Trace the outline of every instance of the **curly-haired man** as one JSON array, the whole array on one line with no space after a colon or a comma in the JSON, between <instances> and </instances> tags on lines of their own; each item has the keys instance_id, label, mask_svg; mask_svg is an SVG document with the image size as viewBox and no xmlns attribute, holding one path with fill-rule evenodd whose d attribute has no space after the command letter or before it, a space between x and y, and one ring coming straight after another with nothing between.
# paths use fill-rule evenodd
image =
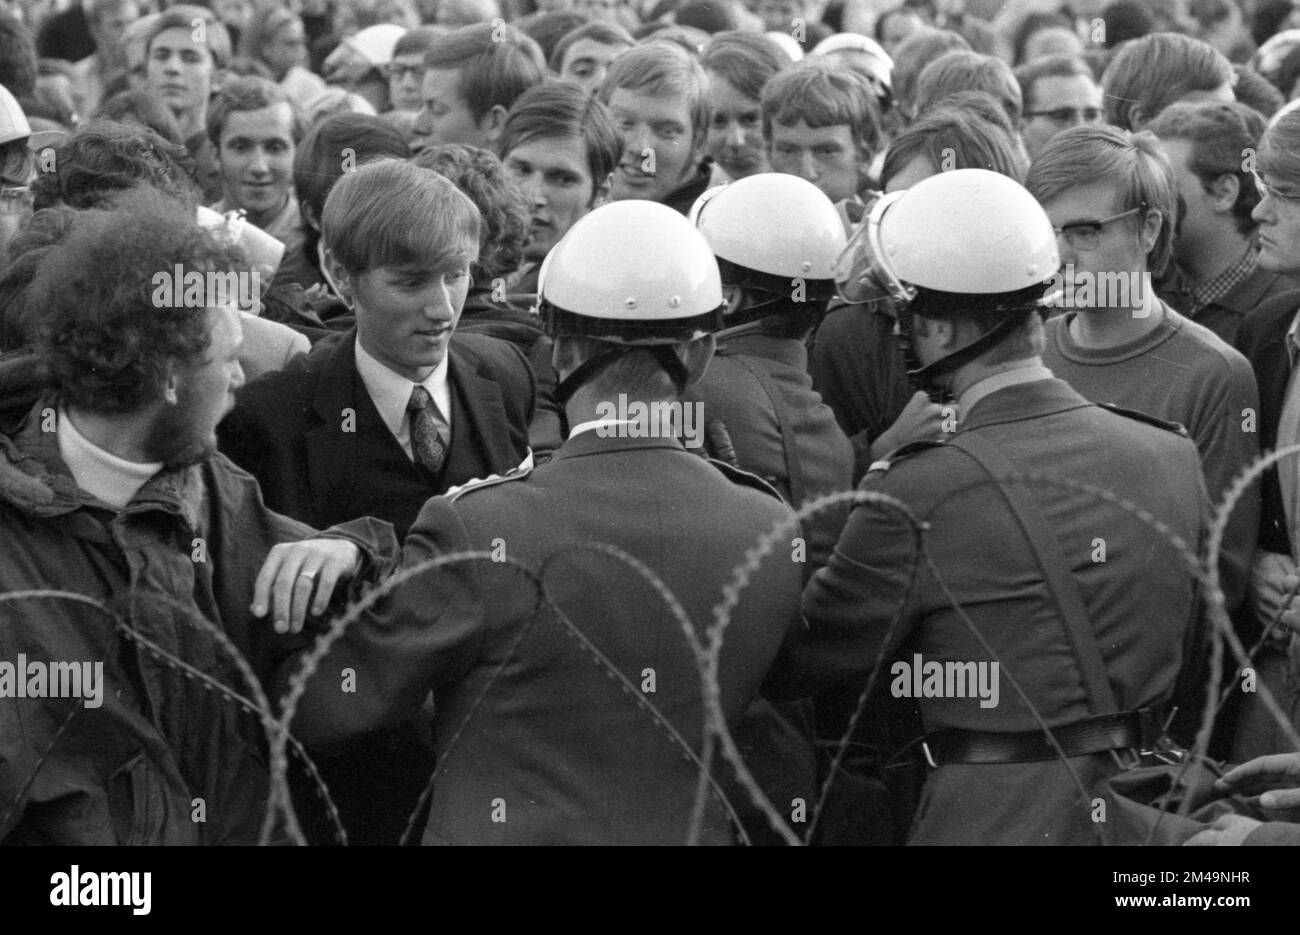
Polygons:
<instances>
[{"instance_id":1,"label":"curly-haired man","mask_svg":"<svg viewBox=\"0 0 1300 935\"><path fill-rule=\"evenodd\" d=\"M30 288L41 301L36 350L0 361L6 408L0 422L0 592L40 592L6 604L0 686L0 842L41 844L248 843L255 841L267 792L258 721L238 699L249 691L221 644L232 643L262 676L295 646L275 633L327 608L340 580L376 571L397 549L390 528L371 519L318 536L309 526L268 511L254 480L215 451L215 429L244 379L239 360L242 331L238 311L219 302L219 290L188 286L238 276L246 261L195 222L191 207L146 189L123 196L113 207L83 212L60 241L46 248ZM18 374L36 362L48 385L29 408L13 411ZM169 277L181 277L187 288L165 289Z\"/></svg>"}]
</instances>

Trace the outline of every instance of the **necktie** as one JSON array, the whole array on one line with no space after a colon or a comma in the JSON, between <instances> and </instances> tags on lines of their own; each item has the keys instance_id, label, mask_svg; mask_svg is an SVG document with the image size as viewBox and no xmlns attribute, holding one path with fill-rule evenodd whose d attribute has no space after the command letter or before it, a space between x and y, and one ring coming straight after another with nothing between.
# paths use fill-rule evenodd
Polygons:
<instances>
[{"instance_id":1,"label":"necktie","mask_svg":"<svg viewBox=\"0 0 1300 935\"><path fill-rule=\"evenodd\" d=\"M448 446L442 434L430 393L424 386L414 385L407 408L411 418L411 442L416 461L427 471L435 482L440 479L446 461Z\"/></svg>"}]
</instances>

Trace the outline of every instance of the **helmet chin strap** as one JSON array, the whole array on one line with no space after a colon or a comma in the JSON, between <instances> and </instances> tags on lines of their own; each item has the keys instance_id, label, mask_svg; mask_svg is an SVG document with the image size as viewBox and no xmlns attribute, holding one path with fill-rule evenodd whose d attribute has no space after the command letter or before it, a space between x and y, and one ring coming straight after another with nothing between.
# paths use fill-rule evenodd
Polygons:
<instances>
[{"instance_id":1,"label":"helmet chin strap","mask_svg":"<svg viewBox=\"0 0 1300 935\"><path fill-rule=\"evenodd\" d=\"M1023 322L1030 313L1037 311L1045 314L1046 310L1028 306L1021 309L1008 310L993 328L968 345L927 365L922 364L912 339L912 313L909 307L903 307L898 313L899 333L898 347L903 356L909 380L915 388L926 393L933 403L951 402L955 398L949 387L939 382L939 378L951 373L998 344Z\"/></svg>"},{"instance_id":2,"label":"helmet chin strap","mask_svg":"<svg viewBox=\"0 0 1300 935\"><path fill-rule=\"evenodd\" d=\"M565 407L579 389L628 353L635 350L646 350L651 353L672 381L679 396L684 392L689 376L686 366L674 351L676 345L663 344L649 345L631 345L611 344L608 348L589 358L556 385L555 396L561 407L562 430L566 436L569 428Z\"/></svg>"}]
</instances>

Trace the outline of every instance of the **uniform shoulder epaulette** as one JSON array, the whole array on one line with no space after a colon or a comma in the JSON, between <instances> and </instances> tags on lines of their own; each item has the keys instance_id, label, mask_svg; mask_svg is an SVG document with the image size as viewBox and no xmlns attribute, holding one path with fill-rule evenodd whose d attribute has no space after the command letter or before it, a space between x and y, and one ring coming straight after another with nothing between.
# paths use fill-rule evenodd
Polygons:
<instances>
[{"instance_id":1,"label":"uniform shoulder epaulette","mask_svg":"<svg viewBox=\"0 0 1300 935\"><path fill-rule=\"evenodd\" d=\"M463 484L449 488L444 495L447 499L454 501L472 492L501 484L526 478L534 468L532 464L514 469L504 474L492 474L482 478L471 479Z\"/></svg>"},{"instance_id":2,"label":"uniform shoulder epaulette","mask_svg":"<svg viewBox=\"0 0 1300 935\"><path fill-rule=\"evenodd\" d=\"M1167 421L1143 412L1122 407L1108 403L1098 403L1099 406L1113 413L1172 432L1182 437L1190 437L1189 432L1181 423Z\"/></svg>"},{"instance_id":3,"label":"uniform shoulder epaulette","mask_svg":"<svg viewBox=\"0 0 1300 935\"><path fill-rule=\"evenodd\" d=\"M908 443L891 452L884 458L873 462L869 467L867 473L877 472L886 474L894 464L913 456L923 451L935 448L943 447L944 443L926 440Z\"/></svg>"},{"instance_id":4,"label":"uniform shoulder epaulette","mask_svg":"<svg viewBox=\"0 0 1300 935\"><path fill-rule=\"evenodd\" d=\"M733 483L749 487L769 495L779 500L783 499L777 489L760 477L735 466L727 462L712 458L704 459L717 469Z\"/></svg>"}]
</instances>

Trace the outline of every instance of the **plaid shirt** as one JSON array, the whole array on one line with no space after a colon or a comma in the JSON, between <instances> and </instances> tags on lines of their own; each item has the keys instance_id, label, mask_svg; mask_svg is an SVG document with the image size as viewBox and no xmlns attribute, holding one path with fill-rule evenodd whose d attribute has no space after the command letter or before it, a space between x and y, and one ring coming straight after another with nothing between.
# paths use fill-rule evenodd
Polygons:
<instances>
[{"instance_id":1,"label":"plaid shirt","mask_svg":"<svg viewBox=\"0 0 1300 935\"><path fill-rule=\"evenodd\" d=\"M1203 309L1216 302L1249 277L1258 266L1258 249L1252 243L1239 260L1214 277L1191 290L1189 303L1186 313L1188 317L1194 317Z\"/></svg>"}]
</instances>

